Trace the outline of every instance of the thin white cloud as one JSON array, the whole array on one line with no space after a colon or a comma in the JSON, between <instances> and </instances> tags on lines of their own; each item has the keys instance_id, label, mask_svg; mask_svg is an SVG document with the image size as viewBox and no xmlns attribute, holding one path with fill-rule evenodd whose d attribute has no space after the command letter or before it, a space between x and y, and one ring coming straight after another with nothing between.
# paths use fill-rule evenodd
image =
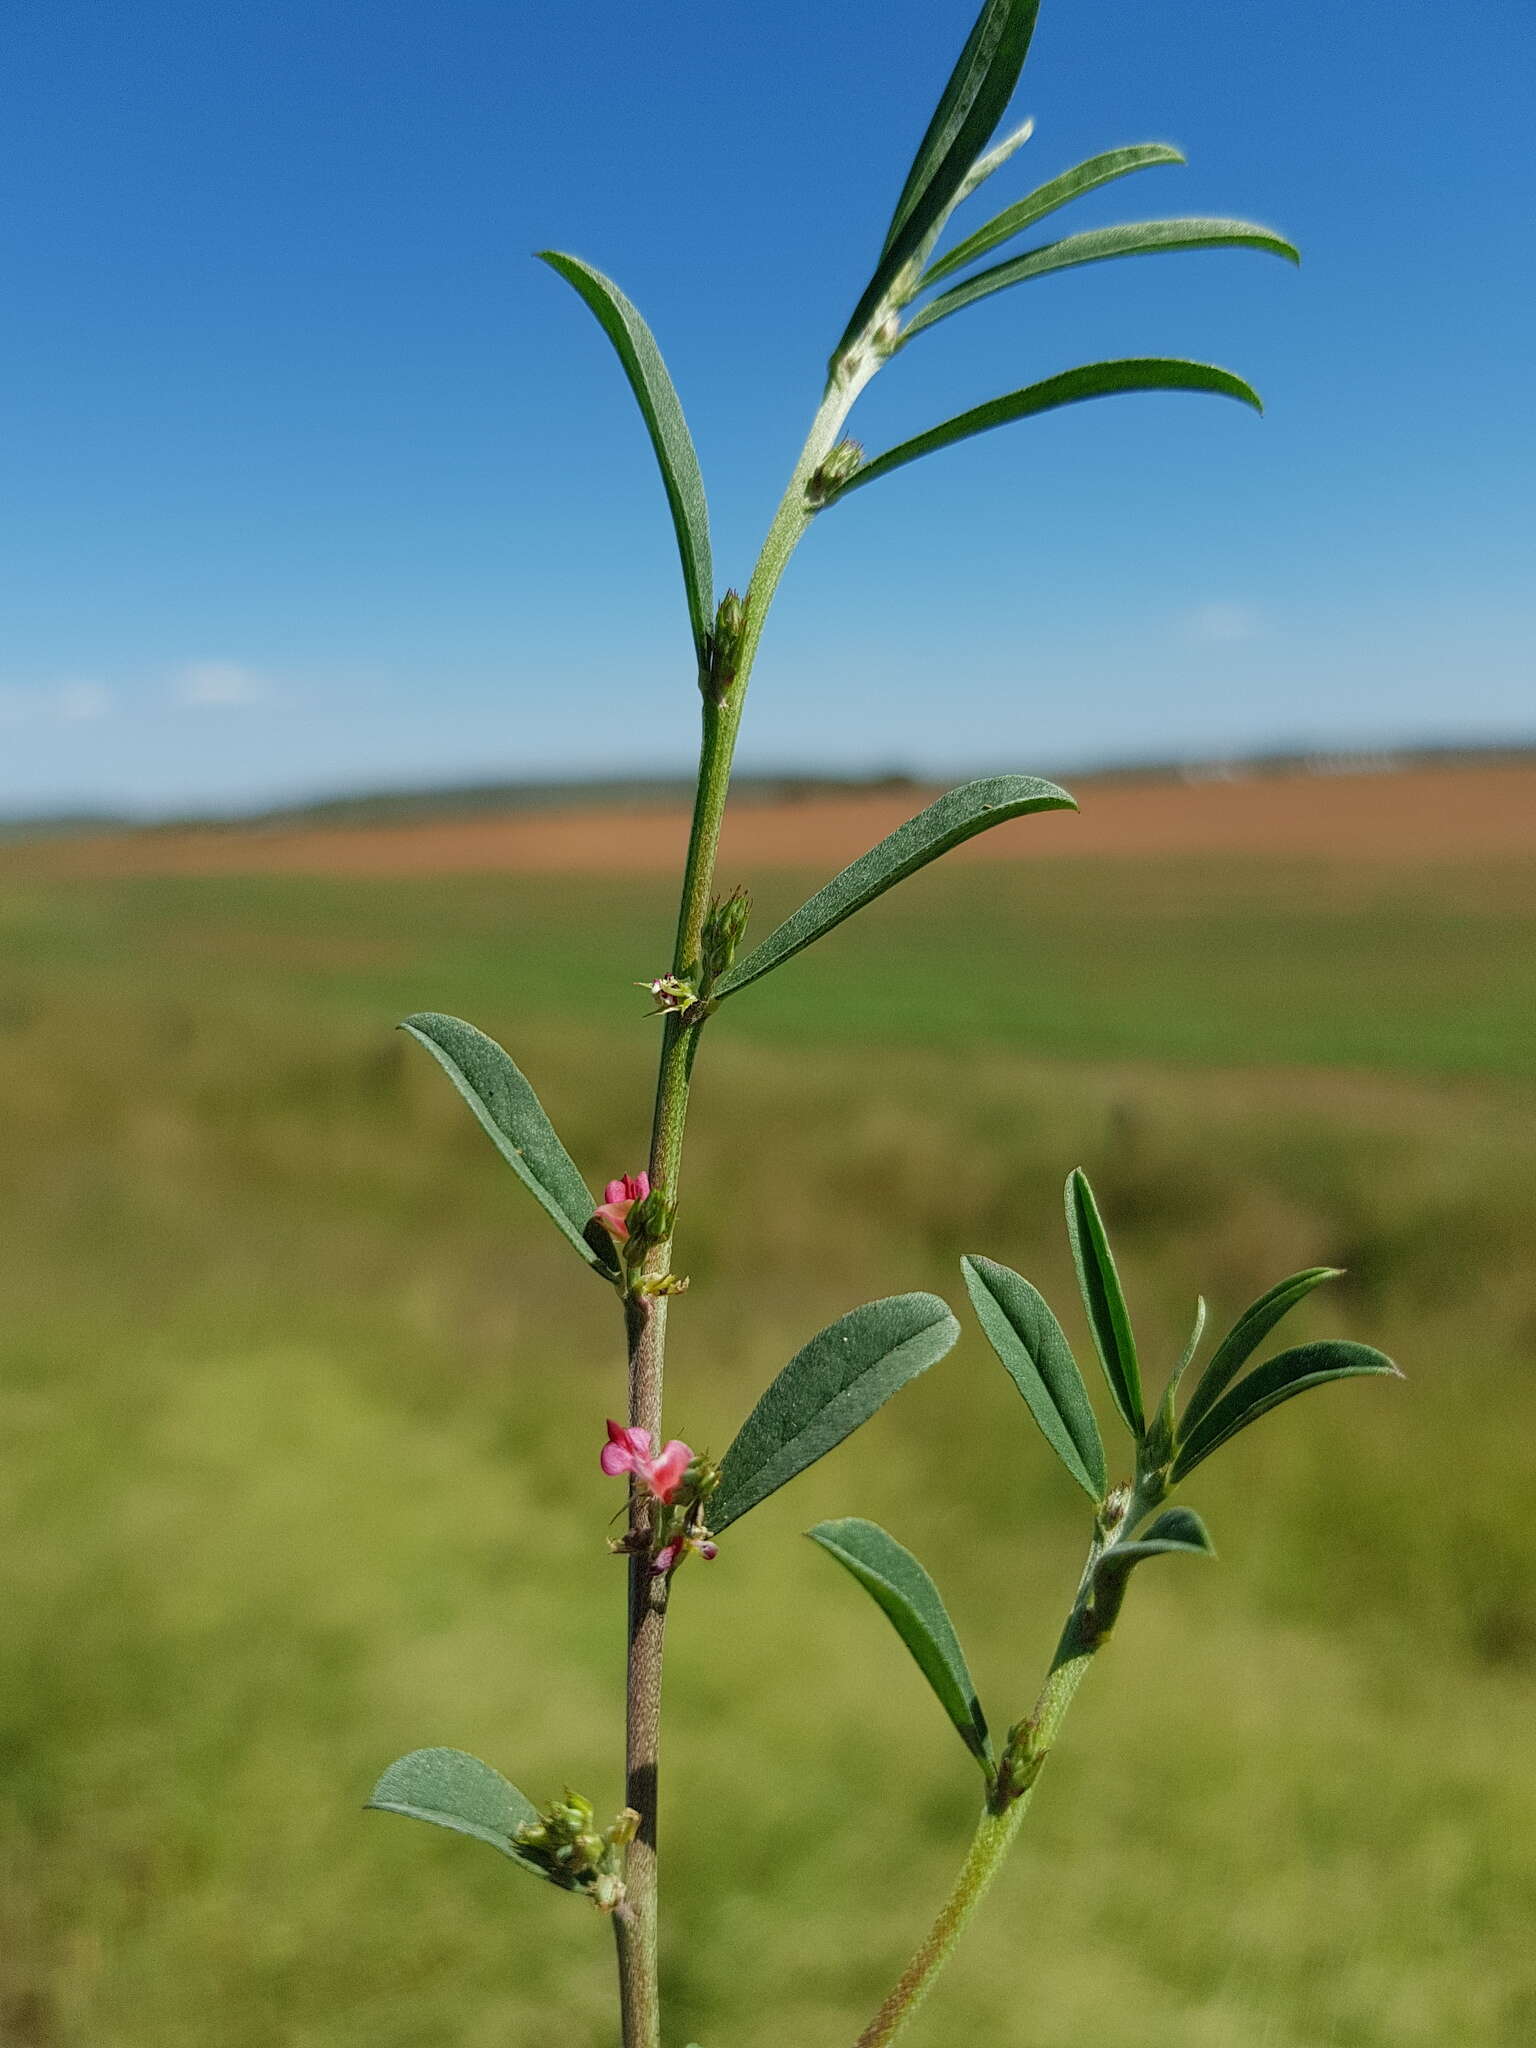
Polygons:
<instances>
[{"instance_id":1,"label":"thin white cloud","mask_svg":"<svg viewBox=\"0 0 1536 2048\"><path fill-rule=\"evenodd\" d=\"M1215 601L1198 606L1187 618L1186 631L1189 638L1207 644L1231 644L1251 639L1260 634L1262 622L1256 612L1249 607L1235 602Z\"/></svg>"},{"instance_id":2,"label":"thin white cloud","mask_svg":"<svg viewBox=\"0 0 1536 2048\"><path fill-rule=\"evenodd\" d=\"M55 724L73 725L95 721L108 716L114 707L112 693L99 683L74 681L29 689L17 688L0 689L0 725Z\"/></svg>"},{"instance_id":3,"label":"thin white cloud","mask_svg":"<svg viewBox=\"0 0 1536 2048\"><path fill-rule=\"evenodd\" d=\"M264 680L249 670L233 662L216 660L189 663L174 680L177 703L192 709L241 709L267 701L272 693Z\"/></svg>"},{"instance_id":4,"label":"thin white cloud","mask_svg":"<svg viewBox=\"0 0 1536 2048\"><path fill-rule=\"evenodd\" d=\"M112 708L112 695L104 686L90 682L76 682L63 685L52 693L54 714L60 721L71 724L93 721L108 715Z\"/></svg>"}]
</instances>

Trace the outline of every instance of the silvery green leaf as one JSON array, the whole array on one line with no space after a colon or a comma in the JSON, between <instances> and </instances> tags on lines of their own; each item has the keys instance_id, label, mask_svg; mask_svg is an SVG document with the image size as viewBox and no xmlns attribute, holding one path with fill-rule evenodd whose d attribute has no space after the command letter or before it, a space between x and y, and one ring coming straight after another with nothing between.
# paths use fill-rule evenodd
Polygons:
<instances>
[{"instance_id":1,"label":"silvery green leaf","mask_svg":"<svg viewBox=\"0 0 1536 2048\"><path fill-rule=\"evenodd\" d=\"M1203 1297L1197 1297L1196 1311L1190 1335L1171 1376L1164 1397L1164 1405L1170 1412L1182 1379L1196 1354L1203 1335L1207 1317L1207 1305Z\"/></svg>"},{"instance_id":2,"label":"silvery green leaf","mask_svg":"<svg viewBox=\"0 0 1536 2048\"><path fill-rule=\"evenodd\" d=\"M1140 1371L1135 1341L1118 1274L1090 1184L1080 1169L1075 1169L1066 1182L1065 1200L1067 1227L1082 1296L1103 1370L1118 1410L1133 1436L1139 1441L1145 1434Z\"/></svg>"},{"instance_id":3,"label":"silvery green leaf","mask_svg":"<svg viewBox=\"0 0 1536 2048\"><path fill-rule=\"evenodd\" d=\"M1293 245L1269 229L1238 220L1193 218L1129 223L1076 234L1028 252L961 281L912 316L901 337L902 346L918 333L970 304L1023 281L1059 270L1126 256L1220 248L1248 248L1266 251L1299 263L1299 254Z\"/></svg>"},{"instance_id":4,"label":"silvery green leaf","mask_svg":"<svg viewBox=\"0 0 1536 2048\"><path fill-rule=\"evenodd\" d=\"M515 1837L520 1826L538 1821L538 1811L518 1789L493 1768L468 1753L449 1748L431 1748L414 1751L388 1767L365 1803L367 1808L409 1816L483 1841L530 1873L558 1884L547 1868L520 1847Z\"/></svg>"},{"instance_id":5,"label":"silvery green leaf","mask_svg":"<svg viewBox=\"0 0 1536 2048\"><path fill-rule=\"evenodd\" d=\"M715 612L708 512L701 471L679 399L652 332L634 305L613 281L579 259L556 251L541 251L540 258L572 285L594 314L617 353L645 421L662 476L676 535L696 653L701 669L707 664L709 635Z\"/></svg>"},{"instance_id":6,"label":"silvery green leaf","mask_svg":"<svg viewBox=\"0 0 1536 2048\"><path fill-rule=\"evenodd\" d=\"M1040 0L986 0L922 140L893 215L879 262L833 355L833 366L865 329L904 270L919 259L936 226L942 221L999 123L1018 80L1034 29Z\"/></svg>"},{"instance_id":7,"label":"silvery green leaf","mask_svg":"<svg viewBox=\"0 0 1536 2048\"><path fill-rule=\"evenodd\" d=\"M1200 1517L1187 1507L1175 1507L1158 1516L1140 1537L1112 1545L1099 1560L1096 1570L1101 1576L1126 1575L1132 1567L1149 1558L1167 1554L1184 1554L1215 1557L1214 1547Z\"/></svg>"},{"instance_id":8,"label":"silvery green leaf","mask_svg":"<svg viewBox=\"0 0 1536 2048\"><path fill-rule=\"evenodd\" d=\"M921 286L926 287L967 266L1082 195L1131 172L1160 165L1183 164L1186 160L1180 150L1165 144L1143 144L1101 153L1051 180L1007 208L936 261L925 272Z\"/></svg>"},{"instance_id":9,"label":"silvery green leaf","mask_svg":"<svg viewBox=\"0 0 1536 2048\"><path fill-rule=\"evenodd\" d=\"M974 162L955 195L953 206L957 207L966 201L1033 136L1035 124L1031 117Z\"/></svg>"},{"instance_id":10,"label":"silvery green leaf","mask_svg":"<svg viewBox=\"0 0 1536 2048\"><path fill-rule=\"evenodd\" d=\"M426 1048L441 1066L505 1160L585 1260L605 1273L611 1270L588 1235L596 1202L561 1142L531 1086L499 1043L462 1020L435 1013L420 1013L404 1020L401 1027Z\"/></svg>"},{"instance_id":11,"label":"silvery green leaf","mask_svg":"<svg viewBox=\"0 0 1536 2048\"><path fill-rule=\"evenodd\" d=\"M828 494L826 504L835 503L898 468L945 447L1003 425L1086 400L1137 392L1195 391L1234 398L1262 413L1262 403L1253 388L1234 374L1214 366L1177 359L1120 359L1083 366L982 404L863 463L848 480Z\"/></svg>"},{"instance_id":12,"label":"silvery green leaf","mask_svg":"<svg viewBox=\"0 0 1536 2048\"><path fill-rule=\"evenodd\" d=\"M994 1758L984 1715L954 1628L937 1588L919 1561L878 1525L855 1517L819 1523L807 1534L840 1563L866 1588L896 1629L969 1750L986 1769Z\"/></svg>"},{"instance_id":13,"label":"silvery green leaf","mask_svg":"<svg viewBox=\"0 0 1536 2048\"><path fill-rule=\"evenodd\" d=\"M989 1343L1023 1396L1039 1428L1076 1481L1096 1504L1104 1500L1108 1482L1103 1446L1083 1378L1059 1323L1039 1292L1019 1274L988 1259L967 1254L961 1262L968 1292Z\"/></svg>"},{"instance_id":14,"label":"silvery green leaf","mask_svg":"<svg viewBox=\"0 0 1536 2048\"><path fill-rule=\"evenodd\" d=\"M1177 1484L1226 1441L1277 1406L1314 1387L1356 1376L1402 1376L1393 1362L1382 1353L1359 1343L1332 1340L1301 1346L1281 1354L1259 1366L1235 1384L1181 1438L1170 1476Z\"/></svg>"},{"instance_id":15,"label":"silvery green leaf","mask_svg":"<svg viewBox=\"0 0 1536 2048\"><path fill-rule=\"evenodd\" d=\"M1230 1384L1268 1334L1288 1312L1321 1283L1340 1276L1338 1268L1308 1269L1282 1280L1248 1307L1219 1345L1192 1392L1179 1428L1186 1437Z\"/></svg>"},{"instance_id":16,"label":"silvery green leaf","mask_svg":"<svg viewBox=\"0 0 1536 2048\"><path fill-rule=\"evenodd\" d=\"M950 792L905 823L835 877L780 925L750 954L723 976L713 992L720 999L750 984L840 924L897 883L960 844L1007 820L1041 811L1078 808L1069 793L1037 777L1010 775L979 780Z\"/></svg>"},{"instance_id":17,"label":"silvery green leaf","mask_svg":"<svg viewBox=\"0 0 1536 2048\"><path fill-rule=\"evenodd\" d=\"M840 1443L903 1386L945 1355L959 1336L959 1326L944 1302L932 1295L915 1293L864 1304L822 1331L797 1353L765 1392L720 1462L720 1485L708 1504L711 1527L720 1531Z\"/></svg>"}]
</instances>

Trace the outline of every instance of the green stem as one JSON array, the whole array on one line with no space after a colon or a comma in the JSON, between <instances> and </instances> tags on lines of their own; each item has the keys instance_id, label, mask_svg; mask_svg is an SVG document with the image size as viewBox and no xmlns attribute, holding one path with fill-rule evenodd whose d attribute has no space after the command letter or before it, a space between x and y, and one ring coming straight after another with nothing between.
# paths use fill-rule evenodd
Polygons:
<instances>
[{"instance_id":1,"label":"green stem","mask_svg":"<svg viewBox=\"0 0 1536 2048\"><path fill-rule=\"evenodd\" d=\"M721 703L705 700L698 781L683 883L672 971L681 975L696 963L712 890L733 759L749 681L771 603L788 562L815 515L806 502L807 484L836 441L865 379L828 387L766 537L745 595L745 616L735 678Z\"/></svg>"},{"instance_id":2,"label":"green stem","mask_svg":"<svg viewBox=\"0 0 1536 2048\"><path fill-rule=\"evenodd\" d=\"M1028 1809L1039 1772L1055 1741L1069 1706L1094 1656L1108 1639L1125 1592L1124 1574L1102 1579L1097 1569L1106 1552L1130 1538L1145 1513L1161 1498L1161 1487L1145 1491L1139 1486L1112 1494L1101 1515L1076 1594L1046 1679L1031 1715L1011 1732L996 1795L983 1812L962 1869L929 1932L854 2048L886 2048L914 2014L997 1874Z\"/></svg>"},{"instance_id":3,"label":"green stem","mask_svg":"<svg viewBox=\"0 0 1536 2048\"><path fill-rule=\"evenodd\" d=\"M660 1724L667 1582L649 1569L647 1503L632 1488L626 1716L626 1801L641 1817L627 1860L625 1905L614 1917L624 2048L660 2048L660 2022L657 1962L658 1890L657 1832ZM697 788L680 900L672 971L681 976L697 965L712 894L735 745L750 673L773 594L794 549L814 515L806 503L806 485L836 440L861 384L829 387L765 540L747 592L747 611L734 681L721 704L705 698ZM652 1186L677 1201L692 1071L704 1020L672 1013L664 1022L648 1169ZM629 1365L629 1423L661 1441L668 1296L631 1292L625 1302ZM638 1279L659 1282L671 1274L671 1239L650 1246Z\"/></svg>"},{"instance_id":4,"label":"green stem","mask_svg":"<svg viewBox=\"0 0 1536 2048\"><path fill-rule=\"evenodd\" d=\"M859 2037L855 2048L884 2048L913 2016L995 1878L1019 1830L1033 1795L1033 1782L1001 1809L990 1806L983 1812L960 1873L929 1932L871 2022ZM1053 1668L1031 1718L1034 1729L1033 1749L1037 1771L1094 1652L1089 1647Z\"/></svg>"}]
</instances>

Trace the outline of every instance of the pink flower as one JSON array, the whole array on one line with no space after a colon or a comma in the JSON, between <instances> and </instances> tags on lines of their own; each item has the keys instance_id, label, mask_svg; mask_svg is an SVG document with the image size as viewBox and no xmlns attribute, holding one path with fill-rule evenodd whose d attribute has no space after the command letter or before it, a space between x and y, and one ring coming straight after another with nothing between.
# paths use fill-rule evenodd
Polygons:
<instances>
[{"instance_id":1,"label":"pink flower","mask_svg":"<svg viewBox=\"0 0 1536 2048\"><path fill-rule=\"evenodd\" d=\"M649 1430L628 1428L611 1419L607 1423L609 1441L603 1448L600 1458L601 1470L610 1477L631 1472L661 1503L668 1504L675 1498L694 1455L689 1446L679 1440L671 1440L656 1457L651 1456L652 1439Z\"/></svg>"},{"instance_id":2,"label":"pink flower","mask_svg":"<svg viewBox=\"0 0 1536 2048\"><path fill-rule=\"evenodd\" d=\"M649 1174L643 1171L636 1175L625 1175L606 1184L603 1201L594 1212L595 1218L616 1241L623 1242L629 1237L627 1219L636 1202L650 1194Z\"/></svg>"},{"instance_id":3,"label":"pink flower","mask_svg":"<svg viewBox=\"0 0 1536 2048\"><path fill-rule=\"evenodd\" d=\"M669 1574L688 1553L695 1553L706 1561L712 1561L718 1554L718 1547L713 1541L684 1535L673 1540L656 1553L651 1566L653 1574L662 1575Z\"/></svg>"}]
</instances>

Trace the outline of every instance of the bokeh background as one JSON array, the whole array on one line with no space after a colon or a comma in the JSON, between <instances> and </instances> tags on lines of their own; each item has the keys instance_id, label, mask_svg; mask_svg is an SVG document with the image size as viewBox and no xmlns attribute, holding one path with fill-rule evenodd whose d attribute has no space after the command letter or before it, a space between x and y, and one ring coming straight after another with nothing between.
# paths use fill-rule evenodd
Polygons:
<instances>
[{"instance_id":1,"label":"bokeh background","mask_svg":"<svg viewBox=\"0 0 1536 2048\"><path fill-rule=\"evenodd\" d=\"M596 1451L623 1384L614 1300L570 1255L396 1019L424 1006L468 1016L513 1050L593 1184L644 1156L655 1039L634 986L666 960L693 694L655 479L599 339L521 251L552 238L615 270L656 322L700 434L726 576L742 574L843 312L969 10L737 10L306 4L200 14L163 0L117 15L65 0L8 16L24 295L6 345L8 637L0 681L0 1386L0 2041L7 2048L469 2048L613 2041L609 1940L597 1918L473 1844L358 1810L381 1766L420 1743L469 1747L542 1799L570 1782L610 1808L621 1798L622 1596ZM694 1100L669 1423L717 1452L793 1349L856 1302L917 1287L960 1301L959 1254L1001 1257L1039 1281L1087 1356L1060 1220L1061 1180L1080 1163L1100 1190L1153 1376L1181 1349L1197 1290L1227 1319L1284 1271L1346 1267L1287 1327L1383 1345L1408 1379L1325 1390L1245 1434L1191 1487L1221 1560L1146 1570L1049 1766L1016 1856L911 2039L1053 2048L1133 2031L1146 2048L1515 2048L1536 2036L1536 1607L1536 1136L1536 767L1523 755L1404 754L1530 737L1529 424L1500 381L1531 289L1503 249L1531 186L1512 142L1532 63L1527 12L1486 0L1444 27L1429 6L1291 9L1285 19L1048 3L1020 111L1052 117L1039 177L1103 145L1175 133L1199 169L1114 211L1249 211L1281 221L1315 258L1301 279L1236 254L1107 269L990 321L882 400L871 443L1092 352L1206 352L1255 376L1272 418L1160 400L1082 411L891 481L811 536L753 687L749 786L721 870L753 887L758 934L952 773L1058 769L1084 811L1015 825L912 882L730 1006L708 1031ZM798 1532L829 1513L880 1519L935 1572L999 1726L1031 1701L1085 1544L1081 1503L972 1324L957 1351L679 1583L671 1645L665 1791L668 2048L850 2040L927 1924L973 1822L973 1771L882 1617ZM274 818L278 800L449 782L518 783L508 796L373 798ZM914 785L817 787L894 767Z\"/></svg>"}]
</instances>

